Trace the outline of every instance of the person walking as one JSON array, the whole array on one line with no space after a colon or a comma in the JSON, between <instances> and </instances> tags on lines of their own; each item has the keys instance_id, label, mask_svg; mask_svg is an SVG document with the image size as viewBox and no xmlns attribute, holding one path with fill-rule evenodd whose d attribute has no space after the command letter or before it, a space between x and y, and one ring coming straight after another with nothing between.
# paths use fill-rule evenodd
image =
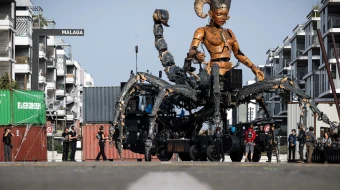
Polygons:
<instances>
[{"instance_id":1,"label":"person walking","mask_svg":"<svg viewBox=\"0 0 340 190\"><path fill-rule=\"evenodd\" d=\"M104 136L104 131L103 133L104 127L102 126L100 126L99 131L97 134L97 138L99 139L99 143L100 151L97 156L96 159L96 161L99 161L101 155L103 157L103 161L106 161L107 159L106 155L105 154L104 147L105 149L105 140L109 138Z\"/></svg>"},{"instance_id":2,"label":"person walking","mask_svg":"<svg viewBox=\"0 0 340 190\"><path fill-rule=\"evenodd\" d=\"M316 139L315 138L314 131L313 133L314 129L313 127L309 127L309 131L307 132L306 133L306 141L307 157L307 163L312 163L312 157L314 149L314 144Z\"/></svg>"},{"instance_id":3,"label":"person walking","mask_svg":"<svg viewBox=\"0 0 340 190\"><path fill-rule=\"evenodd\" d=\"M6 128L4 131L3 137L4 151L4 156L5 162L11 162L11 151L13 147L12 144L11 140L13 140L10 138L15 136L11 133L11 129L10 128Z\"/></svg>"}]
</instances>

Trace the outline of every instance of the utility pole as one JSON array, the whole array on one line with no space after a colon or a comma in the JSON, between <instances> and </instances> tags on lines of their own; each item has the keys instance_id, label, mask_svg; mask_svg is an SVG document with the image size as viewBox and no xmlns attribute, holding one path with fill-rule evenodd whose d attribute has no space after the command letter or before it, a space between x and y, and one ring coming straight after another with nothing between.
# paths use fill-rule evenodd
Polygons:
<instances>
[{"instance_id":1,"label":"utility pole","mask_svg":"<svg viewBox=\"0 0 340 190\"><path fill-rule=\"evenodd\" d=\"M138 46L136 44L135 48L136 58L136 76L137 74L137 60L138 50Z\"/></svg>"}]
</instances>

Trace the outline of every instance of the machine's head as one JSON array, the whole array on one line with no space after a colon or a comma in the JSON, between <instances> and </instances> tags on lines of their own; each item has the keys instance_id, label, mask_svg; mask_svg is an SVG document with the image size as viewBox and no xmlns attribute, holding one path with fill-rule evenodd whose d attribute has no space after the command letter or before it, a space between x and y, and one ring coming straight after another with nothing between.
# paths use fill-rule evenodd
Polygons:
<instances>
[{"instance_id":1,"label":"machine's head","mask_svg":"<svg viewBox=\"0 0 340 190\"><path fill-rule=\"evenodd\" d=\"M209 14L210 18L213 18L213 14L219 12L218 14L224 14L229 15L229 12L231 4L231 0L195 0L194 7L195 11L197 15L198 16L202 18L206 18ZM208 4L210 5L210 9L208 14L203 13L203 8L204 4ZM227 21L229 18L229 16L227 16Z\"/></svg>"}]
</instances>

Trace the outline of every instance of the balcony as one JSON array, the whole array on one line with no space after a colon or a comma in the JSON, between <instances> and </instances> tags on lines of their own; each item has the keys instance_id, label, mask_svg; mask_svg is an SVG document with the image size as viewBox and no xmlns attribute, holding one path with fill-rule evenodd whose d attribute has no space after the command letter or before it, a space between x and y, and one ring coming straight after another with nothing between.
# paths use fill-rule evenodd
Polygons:
<instances>
[{"instance_id":1,"label":"balcony","mask_svg":"<svg viewBox=\"0 0 340 190\"><path fill-rule=\"evenodd\" d=\"M57 69L57 76L65 76L66 73L65 70L61 69L63 70L59 69Z\"/></svg>"},{"instance_id":2,"label":"balcony","mask_svg":"<svg viewBox=\"0 0 340 190\"><path fill-rule=\"evenodd\" d=\"M47 88L50 89L56 89L56 81L52 79L47 79Z\"/></svg>"},{"instance_id":3,"label":"balcony","mask_svg":"<svg viewBox=\"0 0 340 190\"><path fill-rule=\"evenodd\" d=\"M29 73L31 72L30 67L30 65L28 64L15 64L15 73Z\"/></svg>"},{"instance_id":4,"label":"balcony","mask_svg":"<svg viewBox=\"0 0 340 190\"><path fill-rule=\"evenodd\" d=\"M46 62L47 68L55 68L55 65L53 59L52 61L48 59Z\"/></svg>"},{"instance_id":5,"label":"balcony","mask_svg":"<svg viewBox=\"0 0 340 190\"><path fill-rule=\"evenodd\" d=\"M59 110L61 109L57 110L57 116L65 116L65 110Z\"/></svg>"},{"instance_id":6,"label":"balcony","mask_svg":"<svg viewBox=\"0 0 340 190\"><path fill-rule=\"evenodd\" d=\"M11 29L9 28L14 28L14 19L10 17L12 16L5 14L0 14L0 28L6 28Z\"/></svg>"},{"instance_id":7,"label":"balcony","mask_svg":"<svg viewBox=\"0 0 340 190\"><path fill-rule=\"evenodd\" d=\"M71 111L66 111L66 119L68 120L72 120L73 121L75 117L74 116L73 112Z\"/></svg>"},{"instance_id":8,"label":"balcony","mask_svg":"<svg viewBox=\"0 0 340 190\"><path fill-rule=\"evenodd\" d=\"M43 58L48 59L46 57L46 53L45 44L43 43L39 43L39 58Z\"/></svg>"},{"instance_id":9,"label":"balcony","mask_svg":"<svg viewBox=\"0 0 340 190\"><path fill-rule=\"evenodd\" d=\"M65 96L65 90L56 90L56 96Z\"/></svg>"},{"instance_id":10,"label":"balcony","mask_svg":"<svg viewBox=\"0 0 340 190\"><path fill-rule=\"evenodd\" d=\"M16 60L16 64L28 64L29 62L29 57L27 56L18 56L14 59Z\"/></svg>"},{"instance_id":11,"label":"balcony","mask_svg":"<svg viewBox=\"0 0 340 190\"><path fill-rule=\"evenodd\" d=\"M39 83L46 83L46 78L44 73L42 73L39 77Z\"/></svg>"},{"instance_id":12,"label":"balcony","mask_svg":"<svg viewBox=\"0 0 340 190\"><path fill-rule=\"evenodd\" d=\"M66 65L70 66L74 66L74 62L71 60L66 60Z\"/></svg>"},{"instance_id":13,"label":"balcony","mask_svg":"<svg viewBox=\"0 0 340 190\"><path fill-rule=\"evenodd\" d=\"M75 79L74 74L67 74L66 77L66 83L71 84L69 83L74 84L75 83Z\"/></svg>"},{"instance_id":14,"label":"balcony","mask_svg":"<svg viewBox=\"0 0 340 190\"><path fill-rule=\"evenodd\" d=\"M334 48L330 48L329 53L328 52L329 59L336 59L335 52L334 53ZM336 48L338 58L340 58L340 48Z\"/></svg>"},{"instance_id":15,"label":"balcony","mask_svg":"<svg viewBox=\"0 0 340 190\"><path fill-rule=\"evenodd\" d=\"M328 29L338 29L340 32L340 17L330 17L328 20Z\"/></svg>"},{"instance_id":16,"label":"balcony","mask_svg":"<svg viewBox=\"0 0 340 190\"><path fill-rule=\"evenodd\" d=\"M12 55L12 47L7 47L9 46L5 47L5 49L0 49L0 61L7 61L12 60L13 56ZM2 43L1 41L0 43Z\"/></svg>"}]
</instances>

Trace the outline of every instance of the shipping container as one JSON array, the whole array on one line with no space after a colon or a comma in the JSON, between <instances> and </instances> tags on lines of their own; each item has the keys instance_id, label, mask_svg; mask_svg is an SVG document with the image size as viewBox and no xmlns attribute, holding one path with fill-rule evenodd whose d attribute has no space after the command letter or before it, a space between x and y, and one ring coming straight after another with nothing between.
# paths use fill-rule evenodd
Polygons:
<instances>
[{"instance_id":1,"label":"shipping container","mask_svg":"<svg viewBox=\"0 0 340 190\"><path fill-rule=\"evenodd\" d=\"M94 161L96 158L100 150L98 138L97 140L96 136L97 132L99 131L99 127L102 126L104 127L104 133L105 137L107 137L109 133L110 124L89 124L82 126L83 151L83 161ZM110 143L106 142L105 145L105 153L108 159L119 160L120 158L114 144L111 148ZM140 159L144 160L144 154L135 153L129 150L122 150L122 155L125 160L135 160ZM151 161L159 161L157 157L153 156ZM99 158L102 160L102 157Z\"/></svg>"},{"instance_id":2,"label":"shipping container","mask_svg":"<svg viewBox=\"0 0 340 190\"><path fill-rule=\"evenodd\" d=\"M11 110L10 91L6 90L0 90L0 126L3 125L10 125L11 123Z\"/></svg>"},{"instance_id":3,"label":"shipping container","mask_svg":"<svg viewBox=\"0 0 340 190\"><path fill-rule=\"evenodd\" d=\"M31 126L27 133L26 138L24 138L27 127L25 126L16 126L14 127L10 127L13 134L12 141L13 148L11 152L11 160L18 162L24 162L47 161L47 144L46 127L36 126ZM4 160L3 144L0 149L0 161L3 162ZM3 134L6 126L0 127L1 139L2 143Z\"/></svg>"},{"instance_id":4,"label":"shipping container","mask_svg":"<svg viewBox=\"0 0 340 190\"><path fill-rule=\"evenodd\" d=\"M91 123L89 124L97 123L108 123L109 121L113 121L113 118L116 101L118 101L119 96L121 91L120 86L115 86L111 87L85 87L83 90L83 123Z\"/></svg>"},{"instance_id":5,"label":"shipping container","mask_svg":"<svg viewBox=\"0 0 340 190\"><path fill-rule=\"evenodd\" d=\"M42 125L46 123L46 109L44 93L43 91L25 91L19 90L21 91L13 91L13 122L15 125L28 124L33 124Z\"/></svg>"},{"instance_id":6,"label":"shipping container","mask_svg":"<svg viewBox=\"0 0 340 190\"><path fill-rule=\"evenodd\" d=\"M7 90L2 90L0 93L0 126L13 125L22 125L27 124L44 125L46 122L46 113L45 96L43 91L29 91L17 90L13 91Z\"/></svg>"}]
</instances>

